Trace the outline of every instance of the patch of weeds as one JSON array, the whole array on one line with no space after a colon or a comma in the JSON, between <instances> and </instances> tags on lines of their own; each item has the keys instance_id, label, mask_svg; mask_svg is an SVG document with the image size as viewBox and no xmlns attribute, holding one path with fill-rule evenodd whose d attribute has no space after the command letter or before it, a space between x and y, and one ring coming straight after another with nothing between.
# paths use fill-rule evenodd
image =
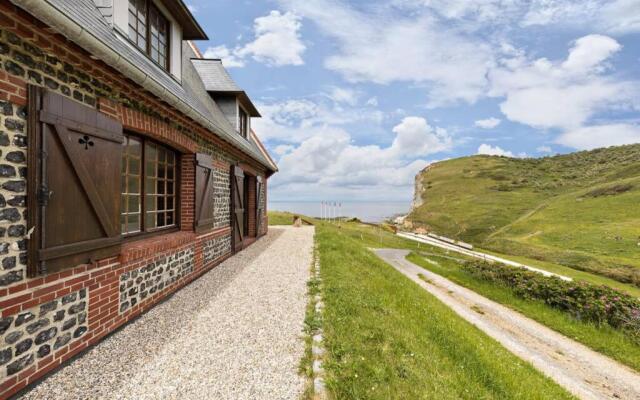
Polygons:
<instances>
[{"instance_id":1,"label":"patch of weeds","mask_svg":"<svg viewBox=\"0 0 640 400\"><path fill-rule=\"evenodd\" d=\"M478 305L474 305L470 307L472 310L481 315L485 315L485 311Z\"/></svg>"}]
</instances>

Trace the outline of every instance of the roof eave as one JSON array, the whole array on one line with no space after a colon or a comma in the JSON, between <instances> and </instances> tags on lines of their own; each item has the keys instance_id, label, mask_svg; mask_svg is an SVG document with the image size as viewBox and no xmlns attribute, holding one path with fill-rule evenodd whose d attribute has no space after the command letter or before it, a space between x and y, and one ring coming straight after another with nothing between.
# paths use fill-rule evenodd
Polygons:
<instances>
[{"instance_id":1,"label":"roof eave","mask_svg":"<svg viewBox=\"0 0 640 400\"><path fill-rule=\"evenodd\" d=\"M182 0L161 0L170 13L179 21L183 31L183 40L210 40L204 30L195 18L191 12Z\"/></svg>"}]
</instances>

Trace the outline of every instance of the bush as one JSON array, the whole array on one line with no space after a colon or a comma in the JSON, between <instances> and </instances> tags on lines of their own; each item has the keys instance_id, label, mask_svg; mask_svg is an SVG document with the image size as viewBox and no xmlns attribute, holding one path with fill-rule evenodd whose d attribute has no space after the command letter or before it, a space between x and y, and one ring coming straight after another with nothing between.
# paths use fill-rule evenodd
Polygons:
<instances>
[{"instance_id":1,"label":"bush","mask_svg":"<svg viewBox=\"0 0 640 400\"><path fill-rule=\"evenodd\" d=\"M629 184L620 184L611 186L597 189L591 191L585 194L586 197L592 197L594 198L604 196L611 196L619 194L624 193L633 189L633 186Z\"/></svg>"},{"instance_id":2,"label":"bush","mask_svg":"<svg viewBox=\"0 0 640 400\"><path fill-rule=\"evenodd\" d=\"M633 341L640 344L640 299L628 295L603 285L599 286L583 282L568 282L556 277L547 277L535 272L529 271L523 268L517 268L496 264L468 262L461 268L475 277L508 287L513 290L516 295L525 299L541 300L550 306L568 313L580 320L592 322L598 325L605 324L628 333Z\"/></svg>"}]
</instances>

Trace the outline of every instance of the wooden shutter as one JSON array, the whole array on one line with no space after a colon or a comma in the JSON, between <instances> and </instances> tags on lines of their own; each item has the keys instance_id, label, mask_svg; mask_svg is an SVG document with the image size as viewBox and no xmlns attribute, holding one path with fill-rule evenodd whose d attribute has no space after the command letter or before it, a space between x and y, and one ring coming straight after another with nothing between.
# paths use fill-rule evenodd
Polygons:
<instances>
[{"instance_id":1,"label":"wooden shutter","mask_svg":"<svg viewBox=\"0 0 640 400\"><path fill-rule=\"evenodd\" d=\"M259 175L256 180L257 181L256 194L256 232L258 237L262 235L262 221L264 213L264 208L262 195L263 187L263 178Z\"/></svg>"},{"instance_id":2,"label":"wooden shutter","mask_svg":"<svg viewBox=\"0 0 640 400\"><path fill-rule=\"evenodd\" d=\"M212 157L206 154L196 154L196 184L195 188L196 194L196 232L202 232L208 230L213 229L214 225L214 205L213 200L214 178L213 164Z\"/></svg>"},{"instance_id":3,"label":"wooden shutter","mask_svg":"<svg viewBox=\"0 0 640 400\"><path fill-rule=\"evenodd\" d=\"M245 199L244 192L244 172L239 166L232 166L231 175L231 189L232 211L232 219L233 241L234 251L242 250L244 237L244 219L245 207L244 203Z\"/></svg>"},{"instance_id":4,"label":"wooden shutter","mask_svg":"<svg viewBox=\"0 0 640 400\"><path fill-rule=\"evenodd\" d=\"M29 89L28 228L32 232L28 244L28 271L31 276L53 272L119 254L121 240L120 211L121 198L122 126L120 122L61 95L31 85Z\"/></svg>"}]
</instances>

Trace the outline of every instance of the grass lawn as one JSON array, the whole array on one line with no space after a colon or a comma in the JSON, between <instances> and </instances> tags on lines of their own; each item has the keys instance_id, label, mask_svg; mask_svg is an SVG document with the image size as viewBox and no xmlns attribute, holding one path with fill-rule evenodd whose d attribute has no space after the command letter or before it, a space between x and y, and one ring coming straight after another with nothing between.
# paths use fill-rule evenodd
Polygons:
<instances>
[{"instance_id":1,"label":"grass lawn","mask_svg":"<svg viewBox=\"0 0 640 400\"><path fill-rule=\"evenodd\" d=\"M325 362L328 389L339 399L569 399L571 395L476 328L462 319L435 298L374 255L367 247L419 248L418 244L397 237L388 232L358 224L350 224L339 227L318 222L316 234L323 282L322 289L325 306L323 325L327 354Z\"/></svg>"},{"instance_id":2,"label":"grass lawn","mask_svg":"<svg viewBox=\"0 0 640 400\"><path fill-rule=\"evenodd\" d=\"M508 288L493 284L475 277L462 270L459 263L454 260L433 254L425 256L412 253L407 257L410 261L488 298L511 308L567 336L595 350L635 369L640 371L640 346L627 338L623 333L608 326L599 327L592 324L579 321L568 314L550 307L540 301L530 300L525 300L517 296Z\"/></svg>"},{"instance_id":3,"label":"grass lawn","mask_svg":"<svg viewBox=\"0 0 640 400\"><path fill-rule=\"evenodd\" d=\"M293 225L293 220L294 214L286 212L272 211L268 211L268 225Z\"/></svg>"}]
</instances>

